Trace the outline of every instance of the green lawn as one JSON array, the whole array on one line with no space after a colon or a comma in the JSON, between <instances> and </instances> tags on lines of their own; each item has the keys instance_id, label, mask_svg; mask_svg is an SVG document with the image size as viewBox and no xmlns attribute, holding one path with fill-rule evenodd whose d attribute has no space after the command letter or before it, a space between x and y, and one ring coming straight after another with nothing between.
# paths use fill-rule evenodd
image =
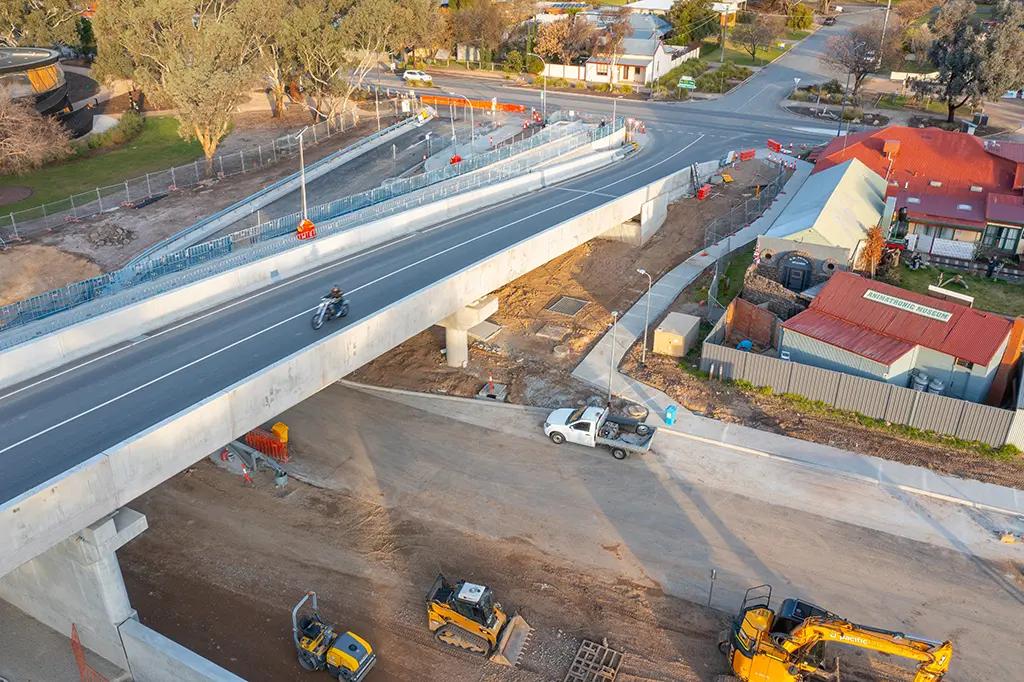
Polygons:
<instances>
[{"instance_id":1,"label":"green lawn","mask_svg":"<svg viewBox=\"0 0 1024 682\"><path fill-rule=\"evenodd\" d=\"M1024 315L1024 286L991 280L963 273L956 270L942 270L946 277L957 274L962 274L968 288L953 284L944 287L975 298L974 307L1011 316ZM939 268L930 267L915 271L911 270L907 267L900 267L900 287L927 295L928 285L938 285Z\"/></svg>"},{"instance_id":2,"label":"green lawn","mask_svg":"<svg viewBox=\"0 0 1024 682\"><path fill-rule=\"evenodd\" d=\"M190 162L203 154L198 142L185 142L179 137L177 120L171 117L148 117L142 132L133 140L118 148L89 152L85 155L20 176L5 176L0 179L0 186L29 186L35 193L24 201L0 207L2 213L17 211L66 198L70 195L90 190L98 186L112 185L151 172Z\"/></svg>"},{"instance_id":3,"label":"green lawn","mask_svg":"<svg viewBox=\"0 0 1024 682\"><path fill-rule=\"evenodd\" d=\"M805 38L811 34L811 30L788 30L785 36L786 40L797 42Z\"/></svg>"},{"instance_id":4,"label":"green lawn","mask_svg":"<svg viewBox=\"0 0 1024 682\"><path fill-rule=\"evenodd\" d=\"M892 94L881 97L878 101L878 108L891 110L910 109L939 114L947 114L947 109L944 103L936 101L924 102L914 102L911 98L904 96Z\"/></svg>"},{"instance_id":5,"label":"green lawn","mask_svg":"<svg viewBox=\"0 0 1024 682\"><path fill-rule=\"evenodd\" d=\"M757 57L756 61L751 58L749 53L741 48L734 45L731 41L726 40L725 60L743 66L764 66L788 50L774 47L757 51ZM701 58L709 63L721 61L721 50L712 43L705 43L701 50Z\"/></svg>"},{"instance_id":6,"label":"green lawn","mask_svg":"<svg viewBox=\"0 0 1024 682\"><path fill-rule=\"evenodd\" d=\"M726 306L739 294L743 287L744 274L753 261L753 246L741 252L734 254L727 265L720 281L718 300L721 305Z\"/></svg>"}]
</instances>

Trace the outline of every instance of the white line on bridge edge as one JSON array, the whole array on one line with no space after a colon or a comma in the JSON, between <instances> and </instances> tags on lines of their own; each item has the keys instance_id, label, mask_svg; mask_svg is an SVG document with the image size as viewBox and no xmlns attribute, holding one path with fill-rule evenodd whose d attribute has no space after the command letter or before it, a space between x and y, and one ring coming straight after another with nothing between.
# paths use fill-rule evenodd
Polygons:
<instances>
[{"instance_id":1,"label":"white line on bridge edge","mask_svg":"<svg viewBox=\"0 0 1024 682\"><path fill-rule=\"evenodd\" d=\"M221 348L204 355L105 401L22 439L0 450L1 455L36 438L120 400L193 366L311 312L317 308L313 306L235 341ZM444 249L352 289L348 293L354 293L456 249L577 200L584 195L580 195L538 211ZM324 267L262 291L217 310L180 324L160 333L165 333L175 328L179 328L194 321L257 297L286 285L290 284L371 252L370 250ZM703 133L692 142L671 155L642 169L597 188L594 192L606 189L670 161L703 139ZM128 346L112 351L101 357L106 357L137 343L145 343L145 338ZM83 366L101 358L95 358L78 366ZM463 219L468 216L462 216L447 222ZM383 248L396 242L392 242L376 248ZM41 383L54 377L50 377L35 383ZM494 207L486 207L480 210L489 210ZM65 373L76 368L69 368ZM155 338L156 334L147 338Z\"/></svg>"}]
</instances>

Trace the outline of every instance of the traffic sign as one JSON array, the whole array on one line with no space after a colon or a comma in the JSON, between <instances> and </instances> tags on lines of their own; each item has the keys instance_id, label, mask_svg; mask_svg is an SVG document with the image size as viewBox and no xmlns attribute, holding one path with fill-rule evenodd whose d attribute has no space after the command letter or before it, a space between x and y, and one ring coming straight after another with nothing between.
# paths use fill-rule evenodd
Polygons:
<instances>
[{"instance_id":1,"label":"traffic sign","mask_svg":"<svg viewBox=\"0 0 1024 682\"><path fill-rule=\"evenodd\" d=\"M681 76L676 86L680 89L691 90L695 90L697 86L693 77L689 76Z\"/></svg>"},{"instance_id":2,"label":"traffic sign","mask_svg":"<svg viewBox=\"0 0 1024 682\"><path fill-rule=\"evenodd\" d=\"M297 228L297 238L301 240L315 239L316 235L316 229L314 223L307 218L300 222Z\"/></svg>"}]
</instances>

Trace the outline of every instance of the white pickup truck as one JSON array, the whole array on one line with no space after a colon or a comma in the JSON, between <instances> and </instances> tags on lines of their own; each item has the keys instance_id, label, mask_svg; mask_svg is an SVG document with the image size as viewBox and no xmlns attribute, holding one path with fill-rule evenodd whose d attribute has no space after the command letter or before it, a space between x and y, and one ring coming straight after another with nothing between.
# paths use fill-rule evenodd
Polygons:
<instances>
[{"instance_id":1,"label":"white pickup truck","mask_svg":"<svg viewBox=\"0 0 1024 682\"><path fill-rule=\"evenodd\" d=\"M609 409L597 407L581 407L576 409L566 408L554 410L547 418L544 424L544 433L556 444L568 442L584 445L591 447L604 446L609 448L613 457L624 460L630 452L643 453L650 449L656 428L638 420L611 414Z\"/></svg>"}]
</instances>

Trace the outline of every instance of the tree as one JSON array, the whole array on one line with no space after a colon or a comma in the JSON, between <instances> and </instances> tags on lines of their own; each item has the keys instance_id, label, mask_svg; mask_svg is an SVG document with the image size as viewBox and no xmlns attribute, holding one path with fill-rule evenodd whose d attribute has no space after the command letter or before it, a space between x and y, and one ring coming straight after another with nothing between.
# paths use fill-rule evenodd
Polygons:
<instances>
[{"instance_id":1,"label":"tree","mask_svg":"<svg viewBox=\"0 0 1024 682\"><path fill-rule=\"evenodd\" d=\"M756 61L758 51L770 47L779 37L783 33L784 23L780 16L757 15L753 22L738 24L734 27L731 33L732 40L740 44L747 53L751 55L751 59Z\"/></svg>"},{"instance_id":2,"label":"tree","mask_svg":"<svg viewBox=\"0 0 1024 682\"><path fill-rule=\"evenodd\" d=\"M788 28L795 30L804 30L809 29L813 25L814 11L808 6L802 3L796 3L790 7L787 18L786 24Z\"/></svg>"},{"instance_id":3,"label":"tree","mask_svg":"<svg viewBox=\"0 0 1024 682\"><path fill-rule=\"evenodd\" d=\"M1019 84L1024 77L1021 55L1024 50L1024 38L1021 34L1024 23L1024 10L1019 6L1010 9L987 35L979 35L975 30L973 16L975 5L969 0L954 0L943 6L929 24L935 39L929 51L929 58L936 67L940 75L931 83L915 83L919 91L937 91L947 108L947 121L953 123L957 109L970 102L977 102L989 97L998 97L1007 89Z\"/></svg>"},{"instance_id":4,"label":"tree","mask_svg":"<svg viewBox=\"0 0 1024 682\"><path fill-rule=\"evenodd\" d=\"M520 73L524 70L525 66L522 53L516 50L511 50L505 55L504 66L504 70L509 73Z\"/></svg>"},{"instance_id":5,"label":"tree","mask_svg":"<svg viewBox=\"0 0 1024 682\"><path fill-rule=\"evenodd\" d=\"M40 115L30 100L11 98L5 88L0 87L0 175L20 173L37 168L46 163L67 157L71 152L68 132L56 119Z\"/></svg>"},{"instance_id":6,"label":"tree","mask_svg":"<svg viewBox=\"0 0 1024 682\"><path fill-rule=\"evenodd\" d=\"M499 6L489 0L476 0L471 4L467 6L464 2L457 11L452 12L452 31L454 39L459 43L476 47L487 57L499 47L506 30L506 18Z\"/></svg>"},{"instance_id":7,"label":"tree","mask_svg":"<svg viewBox=\"0 0 1024 682\"><path fill-rule=\"evenodd\" d=\"M857 266L860 270L869 272L871 279L875 278L877 268L881 261L884 254L886 242L881 226L875 225L868 230L863 246L857 259Z\"/></svg>"},{"instance_id":8,"label":"tree","mask_svg":"<svg viewBox=\"0 0 1024 682\"><path fill-rule=\"evenodd\" d=\"M544 24L539 29L535 48L536 52L545 57L545 59L563 64L570 64L589 52L594 42L594 31L591 24L587 20L571 17L566 19Z\"/></svg>"},{"instance_id":9,"label":"tree","mask_svg":"<svg viewBox=\"0 0 1024 682\"><path fill-rule=\"evenodd\" d=\"M622 52L622 44L632 33L632 27L629 21L630 11L620 6L609 13L610 20L604 26L594 45L594 53L608 59L610 63L609 81L614 84L617 80L617 61Z\"/></svg>"},{"instance_id":10,"label":"tree","mask_svg":"<svg viewBox=\"0 0 1024 682\"><path fill-rule=\"evenodd\" d=\"M81 3L77 0L0 0L0 46L14 47L19 46L48 46L57 43L71 45L77 42L78 23L81 13Z\"/></svg>"},{"instance_id":11,"label":"tree","mask_svg":"<svg viewBox=\"0 0 1024 682\"><path fill-rule=\"evenodd\" d=\"M708 0L676 0L671 7L666 17L673 27L675 37L680 44L698 41L707 36L715 34L719 25L719 14L713 10Z\"/></svg>"},{"instance_id":12,"label":"tree","mask_svg":"<svg viewBox=\"0 0 1024 682\"><path fill-rule=\"evenodd\" d=\"M857 94L867 76L878 69L880 65L891 65L899 59L902 49L899 41L887 39L883 45L881 23L872 23L855 27L845 34L829 39L823 61L841 73L849 75L852 85L852 94ZM898 35L898 28L890 22L889 35ZM883 52L879 56L880 46Z\"/></svg>"},{"instance_id":13,"label":"tree","mask_svg":"<svg viewBox=\"0 0 1024 682\"><path fill-rule=\"evenodd\" d=\"M287 29L293 19L297 6L294 0L264 0L265 18L264 29L267 35L266 39L260 47L261 64L274 103L272 116L276 118L282 117L284 113L284 105L288 86L299 74L299 66L295 46L287 39L292 35Z\"/></svg>"},{"instance_id":14,"label":"tree","mask_svg":"<svg viewBox=\"0 0 1024 682\"><path fill-rule=\"evenodd\" d=\"M176 109L182 138L198 140L203 149L208 173L212 172L213 157L220 142L230 129L233 112L254 83L259 72L259 51L266 41L263 32L264 0L104 0L99 6L96 17L97 33L106 44L99 59L112 59L105 73L129 72L131 78L145 89L166 100Z\"/></svg>"}]
</instances>

